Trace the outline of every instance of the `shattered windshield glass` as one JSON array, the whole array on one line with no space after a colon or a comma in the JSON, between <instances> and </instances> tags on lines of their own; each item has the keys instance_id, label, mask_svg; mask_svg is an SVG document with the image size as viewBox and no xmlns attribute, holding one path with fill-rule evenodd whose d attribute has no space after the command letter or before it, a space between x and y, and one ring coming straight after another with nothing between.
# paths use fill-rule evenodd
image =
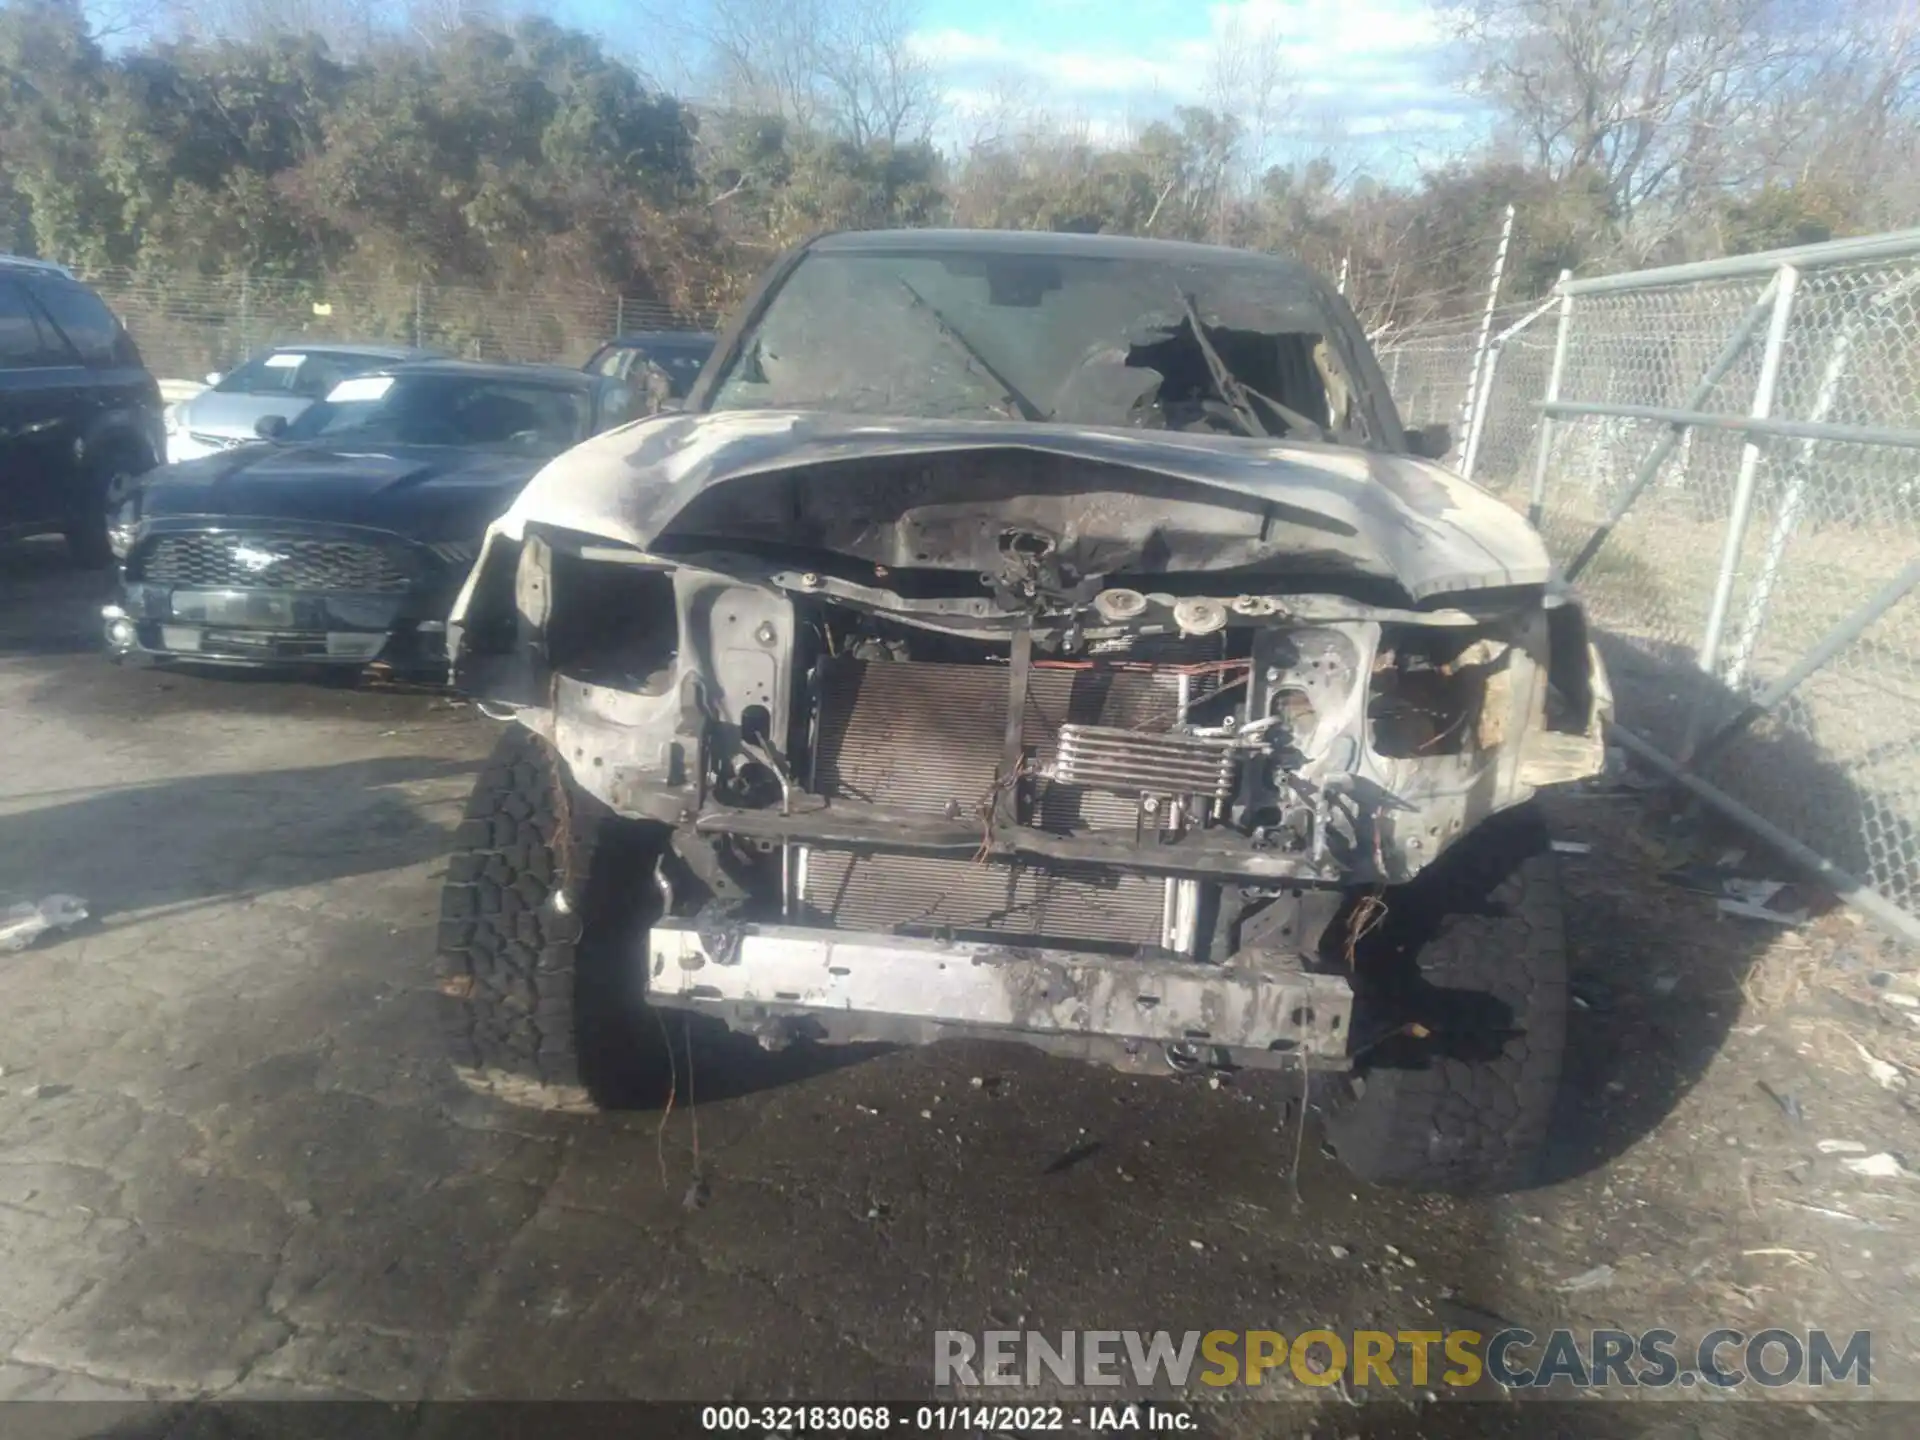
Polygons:
<instances>
[{"instance_id":1,"label":"shattered windshield glass","mask_svg":"<svg viewBox=\"0 0 1920 1440\"><path fill-rule=\"evenodd\" d=\"M1322 295L1288 269L1262 263L914 251L812 254L804 259L775 294L716 388L712 409L790 408L923 418L1050 422L1374 445L1383 428L1357 384Z\"/></svg>"}]
</instances>

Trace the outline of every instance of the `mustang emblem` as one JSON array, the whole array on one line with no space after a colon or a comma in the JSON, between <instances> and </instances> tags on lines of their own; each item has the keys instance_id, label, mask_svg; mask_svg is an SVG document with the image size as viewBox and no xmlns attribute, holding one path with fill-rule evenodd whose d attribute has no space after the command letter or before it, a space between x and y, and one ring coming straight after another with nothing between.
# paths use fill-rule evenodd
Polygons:
<instances>
[{"instance_id":1,"label":"mustang emblem","mask_svg":"<svg viewBox=\"0 0 1920 1440\"><path fill-rule=\"evenodd\" d=\"M262 572L288 558L284 555L253 547L244 543L235 545L231 555L234 562L252 572Z\"/></svg>"}]
</instances>

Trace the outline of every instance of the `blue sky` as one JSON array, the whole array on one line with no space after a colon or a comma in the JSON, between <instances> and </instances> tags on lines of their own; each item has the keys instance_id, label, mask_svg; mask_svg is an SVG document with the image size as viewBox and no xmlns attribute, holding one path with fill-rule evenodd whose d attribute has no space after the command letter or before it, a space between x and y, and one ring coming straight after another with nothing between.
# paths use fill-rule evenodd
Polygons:
<instances>
[{"instance_id":1,"label":"blue sky","mask_svg":"<svg viewBox=\"0 0 1920 1440\"><path fill-rule=\"evenodd\" d=\"M1048 108L1080 116L1096 128L1154 117L1181 103L1207 103L1216 88L1211 79L1221 56L1277 49L1284 93L1291 101L1283 129L1309 147L1330 137L1362 150L1396 150L1427 159L1461 147L1477 120L1476 110L1459 94L1442 23L1430 0L1242 0L1213 4L1178 3L1174 0L927 0L918 43L943 74L951 105L963 111L1000 75L1019 74Z\"/></svg>"},{"instance_id":2,"label":"blue sky","mask_svg":"<svg viewBox=\"0 0 1920 1440\"><path fill-rule=\"evenodd\" d=\"M1286 105L1273 129L1268 159L1287 160L1330 151L1342 170L1400 181L1473 145L1486 132L1486 112L1461 93L1444 17L1447 0L1062 0L908 0L920 13L913 43L938 74L945 104L937 139L950 148L981 132L980 114L1011 90L1027 110L1083 126L1096 138L1115 138L1184 104L1215 104L1219 56L1275 55ZM533 0L559 20L592 31L670 84L677 78L671 50L651 16L699 16L701 0ZM88 0L100 15L139 0Z\"/></svg>"},{"instance_id":3,"label":"blue sky","mask_svg":"<svg viewBox=\"0 0 1920 1440\"><path fill-rule=\"evenodd\" d=\"M1347 165L1396 179L1470 146L1484 131L1485 114L1460 93L1442 11L1436 0L1224 0L1220 3L1168 0L920 0L915 44L938 70L947 106L940 137L951 144L965 138L972 117L1013 84L1026 104L1108 136L1169 113L1178 103L1209 103L1217 55L1276 49L1290 106L1275 134L1278 156L1332 149ZM621 0L558 0L559 15L605 34L620 34Z\"/></svg>"}]
</instances>

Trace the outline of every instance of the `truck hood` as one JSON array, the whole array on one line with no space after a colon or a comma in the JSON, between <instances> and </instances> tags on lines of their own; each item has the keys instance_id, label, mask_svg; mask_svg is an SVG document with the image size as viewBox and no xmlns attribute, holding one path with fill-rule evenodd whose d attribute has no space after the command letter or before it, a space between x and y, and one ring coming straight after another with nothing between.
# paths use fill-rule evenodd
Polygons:
<instances>
[{"instance_id":1,"label":"truck hood","mask_svg":"<svg viewBox=\"0 0 1920 1440\"><path fill-rule=\"evenodd\" d=\"M542 469L490 532L520 540L530 522L655 552L748 545L829 551L885 566L977 569L1010 534L1023 535L1079 575L1225 570L1366 575L1395 583L1415 602L1455 592L1547 583L1554 569L1540 538L1521 516L1486 492L1433 463L1332 445L1052 424L890 419L787 410L655 416L593 438Z\"/></svg>"}]
</instances>

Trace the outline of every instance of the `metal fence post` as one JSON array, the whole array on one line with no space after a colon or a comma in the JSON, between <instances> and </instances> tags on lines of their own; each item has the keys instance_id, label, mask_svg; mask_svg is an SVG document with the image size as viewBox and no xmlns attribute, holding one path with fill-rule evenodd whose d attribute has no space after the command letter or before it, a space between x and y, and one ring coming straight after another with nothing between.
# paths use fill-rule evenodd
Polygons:
<instances>
[{"instance_id":1,"label":"metal fence post","mask_svg":"<svg viewBox=\"0 0 1920 1440\"><path fill-rule=\"evenodd\" d=\"M1735 640L1725 668L1726 685L1736 689L1744 680L1758 640L1792 533L1797 527L1817 441L1808 438L1800 443L1788 468L1788 480L1763 553L1761 565L1749 595L1740 633ZM1807 420L1824 423L1836 403L1861 325L1861 312L1846 315L1836 336ZM1919 272L1870 297L1863 310L1876 315L1920 286Z\"/></svg>"},{"instance_id":2,"label":"metal fence post","mask_svg":"<svg viewBox=\"0 0 1920 1440\"><path fill-rule=\"evenodd\" d=\"M1487 367L1494 319L1514 226L1516 210L1510 203L1506 208L1493 263L1486 303L1478 332L1468 386L1459 415L1459 424L1463 429L1470 426L1478 395L1484 382L1482 372Z\"/></svg>"},{"instance_id":3,"label":"metal fence post","mask_svg":"<svg viewBox=\"0 0 1920 1440\"><path fill-rule=\"evenodd\" d=\"M1678 759L1684 764L1689 759L1696 742L1716 670L1718 651L1751 511L1761 453L1761 437L1750 433L1744 443L1724 539L1722 556L1698 657L1701 678ZM1792 264L1779 266L1777 287L1749 417L1760 421L1770 418L1800 273Z\"/></svg>"},{"instance_id":4,"label":"metal fence post","mask_svg":"<svg viewBox=\"0 0 1920 1440\"><path fill-rule=\"evenodd\" d=\"M1565 288L1573 275L1569 268L1561 272L1557 288L1560 299L1555 349L1544 399L1548 405L1558 401L1570 342L1573 295ZM1552 438L1553 418L1550 412L1543 410L1528 509L1528 521L1537 528L1541 523Z\"/></svg>"},{"instance_id":5,"label":"metal fence post","mask_svg":"<svg viewBox=\"0 0 1920 1440\"><path fill-rule=\"evenodd\" d=\"M1494 337L1489 349L1486 371L1469 424L1461 473L1471 480L1476 469L1492 400L1499 361L1509 343L1559 304L1557 299L1550 298L1520 317Z\"/></svg>"},{"instance_id":6,"label":"metal fence post","mask_svg":"<svg viewBox=\"0 0 1920 1440\"><path fill-rule=\"evenodd\" d=\"M1487 351L1484 367L1471 402L1461 472L1463 478L1472 479L1477 463L1484 424L1503 347L1503 342L1494 342Z\"/></svg>"},{"instance_id":7,"label":"metal fence post","mask_svg":"<svg viewBox=\"0 0 1920 1440\"><path fill-rule=\"evenodd\" d=\"M238 305L239 319L240 352L236 360L244 360L251 351L250 322L250 288L248 275L243 271L240 276L239 301Z\"/></svg>"},{"instance_id":8,"label":"metal fence post","mask_svg":"<svg viewBox=\"0 0 1920 1440\"><path fill-rule=\"evenodd\" d=\"M616 313L615 336L626 334L624 293L616 295Z\"/></svg>"},{"instance_id":9,"label":"metal fence post","mask_svg":"<svg viewBox=\"0 0 1920 1440\"><path fill-rule=\"evenodd\" d=\"M1683 436L1692 437L1692 427L1675 421L1649 451L1625 489L1617 496L1606 519L1601 522L1565 569L1569 581L1577 579L1643 492L1653 483ZM1745 351L1763 318L1774 312L1780 283L1779 275L1770 280L1680 407L1686 411L1699 411Z\"/></svg>"},{"instance_id":10,"label":"metal fence post","mask_svg":"<svg viewBox=\"0 0 1920 1440\"><path fill-rule=\"evenodd\" d=\"M413 321L413 344L416 349L424 348L423 303L423 285L417 281L414 290Z\"/></svg>"}]
</instances>

